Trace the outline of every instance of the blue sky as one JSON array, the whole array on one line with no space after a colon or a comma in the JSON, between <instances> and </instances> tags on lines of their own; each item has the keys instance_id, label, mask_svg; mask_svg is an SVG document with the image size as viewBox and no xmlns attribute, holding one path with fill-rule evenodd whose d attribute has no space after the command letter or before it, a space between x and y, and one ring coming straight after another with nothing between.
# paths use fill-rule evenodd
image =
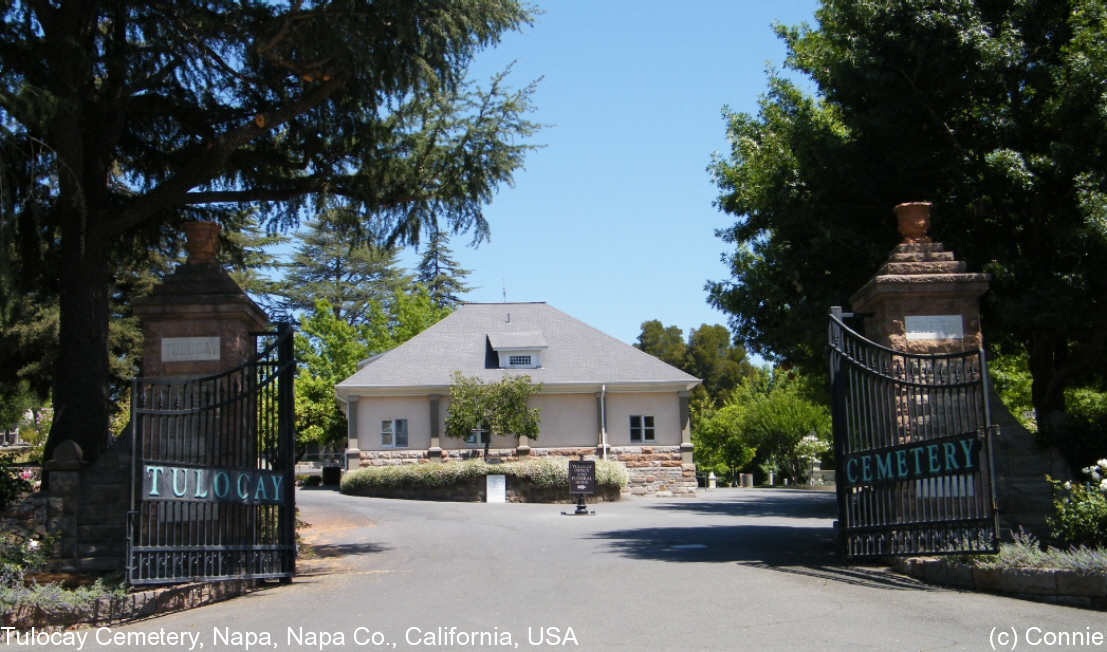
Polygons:
<instances>
[{"instance_id":1,"label":"blue sky","mask_svg":"<svg viewBox=\"0 0 1107 652\"><path fill-rule=\"evenodd\" d=\"M812 21L817 2L696 1L680 4L670 2L562 0L543 2L534 26L506 36L498 47L481 53L471 70L473 79L483 80L515 61L511 79L516 88L540 77L532 120L548 125L533 138L544 148L531 152L513 187L503 187L484 212L491 226L491 239L472 250L463 236L450 243L460 264L472 271L468 301L501 301L505 287L508 301L544 301L630 344L636 340L642 322L654 318L687 331L704 323L726 323L726 316L707 305L704 282L728 277L720 256L726 247L713 231L734 221L712 205L718 193L706 168L714 152L728 149L721 107L755 113L757 97L766 89L766 65L781 67L785 49L770 27L775 20L790 25ZM409 265L418 259L411 252L403 257Z\"/></svg>"}]
</instances>

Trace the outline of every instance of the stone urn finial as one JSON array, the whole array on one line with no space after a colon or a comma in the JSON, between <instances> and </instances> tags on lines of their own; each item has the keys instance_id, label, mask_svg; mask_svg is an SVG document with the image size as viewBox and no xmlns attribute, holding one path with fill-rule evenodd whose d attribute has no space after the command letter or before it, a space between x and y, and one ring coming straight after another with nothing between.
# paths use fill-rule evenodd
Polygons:
<instances>
[{"instance_id":1,"label":"stone urn finial","mask_svg":"<svg viewBox=\"0 0 1107 652\"><path fill-rule=\"evenodd\" d=\"M927 202L908 202L895 205L894 210L897 217L899 233L904 237L904 243L928 243L932 240L927 234L930 224L930 211L933 203Z\"/></svg>"},{"instance_id":2,"label":"stone urn finial","mask_svg":"<svg viewBox=\"0 0 1107 652\"><path fill-rule=\"evenodd\" d=\"M187 239L185 246L188 252L188 264L213 263L219 247L218 237L221 229L219 223L209 222L190 221L183 224Z\"/></svg>"}]
</instances>

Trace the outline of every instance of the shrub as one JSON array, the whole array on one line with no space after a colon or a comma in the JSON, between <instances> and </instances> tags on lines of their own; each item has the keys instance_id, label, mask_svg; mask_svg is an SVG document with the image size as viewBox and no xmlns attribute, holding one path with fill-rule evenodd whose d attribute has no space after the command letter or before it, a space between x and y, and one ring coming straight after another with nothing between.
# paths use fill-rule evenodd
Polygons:
<instances>
[{"instance_id":1,"label":"shrub","mask_svg":"<svg viewBox=\"0 0 1107 652\"><path fill-rule=\"evenodd\" d=\"M972 556L971 561L976 567L1002 569L1052 569L1069 570L1088 574L1107 573L1107 550L1079 546L1066 550L1050 547L1044 549L1033 535L1021 531L1013 535L1014 542L1001 544L997 555L986 555Z\"/></svg>"},{"instance_id":2,"label":"shrub","mask_svg":"<svg viewBox=\"0 0 1107 652\"><path fill-rule=\"evenodd\" d=\"M455 487L478 486L486 475L501 475L527 483L538 491L568 491L568 460L564 458L548 457L523 461L491 465L482 460L375 467L366 468L347 473L342 480L340 489L344 494L377 495L394 490L429 491ZM617 462L598 460L596 464L597 491L622 489L628 480L626 469Z\"/></svg>"},{"instance_id":3,"label":"shrub","mask_svg":"<svg viewBox=\"0 0 1107 652\"><path fill-rule=\"evenodd\" d=\"M12 465L12 457L5 455L0 455L0 511L3 510L21 494L31 489L31 485L20 475L22 470Z\"/></svg>"},{"instance_id":4,"label":"shrub","mask_svg":"<svg viewBox=\"0 0 1107 652\"><path fill-rule=\"evenodd\" d=\"M1100 459L1095 465L1084 468L1083 472L1090 479L1082 483L1049 481L1054 486L1055 495L1053 503L1055 514L1046 518L1052 535L1060 541L1072 546L1107 547L1107 459Z\"/></svg>"}]
</instances>

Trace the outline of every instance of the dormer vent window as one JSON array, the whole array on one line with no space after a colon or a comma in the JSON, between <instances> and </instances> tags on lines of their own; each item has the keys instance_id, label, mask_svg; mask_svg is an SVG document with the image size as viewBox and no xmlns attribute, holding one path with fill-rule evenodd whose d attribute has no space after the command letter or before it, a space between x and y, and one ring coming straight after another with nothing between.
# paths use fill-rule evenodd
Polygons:
<instances>
[{"instance_id":1,"label":"dormer vent window","mask_svg":"<svg viewBox=\"0 0 1107 652\"><path fill-rule=\"evenodd\" d=\"M542 332L528 332L489 333L487 337L489 346L495 353L499 368L510 369L533 369L540 368L542 352L548 347Z\"/></svg>"}]
</instances>

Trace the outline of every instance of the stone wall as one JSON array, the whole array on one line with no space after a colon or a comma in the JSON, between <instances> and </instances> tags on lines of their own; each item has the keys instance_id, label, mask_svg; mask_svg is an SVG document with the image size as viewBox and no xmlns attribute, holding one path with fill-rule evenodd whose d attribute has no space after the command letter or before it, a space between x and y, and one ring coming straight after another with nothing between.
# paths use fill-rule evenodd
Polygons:
<instances>
[{"instance_id":1,"label":"stone wall","mask_svg":"<svg viewBox=\"0 0 1107 652\"><path fill-rule=\"evenodd\" d=\"M1001 529L1015 531L1022 528L1033 533L1041 539L1048 540L1049 529L1045 521L1046 516L1052 513L1052 490L1045 480L1046 475L1060 481L1072 479L1069 467L1056 448L1041 448L1033 437L1009 412L993 388L989 397L992 420L999 428L998 436L994 437L996 493ZM1005 531L1002 538L1009 539L1010 535Z\"/></svg>"},{"instance_id":2,"label":"stone wall","mask_svg":"<svg viewBox=\"0 0 1107 652\"><path fill-rule=\"evenodd\" d=\"M124 437L113 447L102 452L96 461L90 464L81 461L79 448L71 442L60 443L54 459L47 464L50 485L47 514L48 529L57 538L51 569L57 572L120 572L124 570L127 513L130 503L131 450L128 437Z\"/></svg>"},{"instance_id":3,"label":"stone wall","mask_svg":"<svg viewBox=\"0 0 1107 652\"><path fill-rule=\"evenodd\" d=\"M629 478L627 491L633 495L674 496L694 496L697 487L694 464L683 462L681 446L630 446L626 447L608 447L608 458L621 462L627 469ZM582 455L593 459L600 458L600 449L593 447L540 448L531 446L528 453L521 454L517 448L490 448L489 455L506 462L535 457L546 457L551 456L578 459ZM429 463L438 459L425 450L389 450L371 451L361 450L360 455L360 467ZM460 461L481 453L484 449L443 449L441 461Z\"/></svg>"}]
</instances>

